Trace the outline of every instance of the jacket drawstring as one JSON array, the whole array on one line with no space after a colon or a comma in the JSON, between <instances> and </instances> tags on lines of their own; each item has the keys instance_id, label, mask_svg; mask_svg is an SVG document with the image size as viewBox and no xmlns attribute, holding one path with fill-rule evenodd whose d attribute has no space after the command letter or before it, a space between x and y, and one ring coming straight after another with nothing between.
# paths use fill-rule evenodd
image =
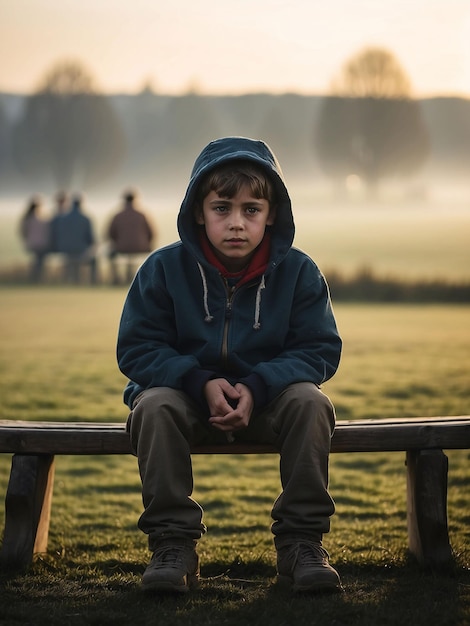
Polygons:
<instances>
[{"instance_id":1,"label":"jacket drawstring","mask_svg":"<svg viewBox=\"0 0 470 626\"><path fill-rule=\"evenodd\" d=\"M260 314L261 296L261 292L265 287L265 278L263 273L260 282L257 289L255 304L255 315L253 329L256 330L260 330L261 325L259 321Z\"/></svg>"},{"instance_id":2,"label":"jacket drawstring","mask_svg":"<svg viewBox=\"0 0 470 626\"><path fill-rule=\"evenodd\" d=\"M213 319L213 317L210 313L208 302L208 289L207 280L204 269L198 261L197 264L201 276L203 287L203 303L205 314L204 322L210 323ZM261 296L261 292L265 287L265 278L263 273L257 289L255 303L255 311L253 329L258 331L261 327L259 319L260 318Z\"/></svg>"},{"instance_id":3,"label":"jacket drawstring","mask_svg":"<svg viewBox=\"0 0 470 626\"><path fill-rule=\"evenodd\" d=\"M198 267L200 272L203 285L203 301L205 313L206 315L204 321L209 323L213 320L213 316L210 313L208 303L208 289L206 276L203 268L201 264L197 262Z\"/></svg>"}]
</instances>

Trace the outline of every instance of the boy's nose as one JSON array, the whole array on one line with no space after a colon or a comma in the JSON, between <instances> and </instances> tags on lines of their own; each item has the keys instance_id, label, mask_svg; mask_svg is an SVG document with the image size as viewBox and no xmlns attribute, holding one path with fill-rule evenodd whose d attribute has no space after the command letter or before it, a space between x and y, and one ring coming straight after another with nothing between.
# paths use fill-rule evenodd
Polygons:
<instances>
[{"instance_id":1,"label":"boy's nose","mask_svg":"<svg viewBox=\"0 0 470 626\"><path fill-rule=\"evenodd\" d=\"M243 215L241 211L236 211L232 212L232 218L230 222L230 228L234 229L238 229L243 228Z\"/></svg>"}]
</instances>

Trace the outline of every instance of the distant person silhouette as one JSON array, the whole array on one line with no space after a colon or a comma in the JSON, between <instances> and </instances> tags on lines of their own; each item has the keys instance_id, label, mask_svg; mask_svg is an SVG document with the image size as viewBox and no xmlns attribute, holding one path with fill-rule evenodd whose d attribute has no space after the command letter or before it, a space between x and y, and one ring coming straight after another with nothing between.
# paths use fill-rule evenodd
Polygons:
<instances>
[{"instance_id":1,"label":"distant person silhouette","mask_svg":"<svg viewBox=\"0 0 470 626\"><path fill-rule=\"evenodd\" d=\"M111 263L112 282L116 285L120 283L118 260L118 255L125 255L127 260L126 269L126 280L130 284L135 272L135 255L141 255L151 251L153 241L156 237L156 231L142 210L136 206L137 194L136 190L126 190L123 195L123 207L112 219L108 228L107 237L110 242L110 249L109 256Z\"/></svg>"},{"instance_id":2,"label":"distant person silhouette","mask_svg":"<svg viewBox=\"0 0 470 626\"><path fill-rule=\"evenodd\" d=\"M33 255L29 276L30 281L34 283L40 282L43 278L44 268L44 263L50 244L50 226L49 222L41 217L41 211L42 205L41 200L37 197L33 197L29 203L25 213L21 219L20 226L20 234L25 246L26 250Z\"/></svg>"},{"instance_id":3,"label":"distant person silhouette","mask_svg":"<svg viewBox=\"0 0 470 626\"><path fill-rule=\"evenodd\" d=\"M51 219L50 224L50 252L57 252L58 248L57 235L58 223L67 212L69 208L68 201L68 197L66 193L60 190L55 197L55 206L54 213Z\"/></svg>"},{"instance_id":4,"label":"distant person silhouette","mask_svg":"<svg viewBox=\"0 0 470 626\"><path fill-rule=\"evenodd\" d=\"M92 223L89 217L82 213L82 197L79 195L75 195L72 200L70 211L62 215L56 224L56 251L65 255L65 260L64 275L66 282L80 283L80 270L83 265L88 265L90 270L90 282L93 284L97 282L97 267L95 251L95 238Z\"/></svg>"}]
</instances>

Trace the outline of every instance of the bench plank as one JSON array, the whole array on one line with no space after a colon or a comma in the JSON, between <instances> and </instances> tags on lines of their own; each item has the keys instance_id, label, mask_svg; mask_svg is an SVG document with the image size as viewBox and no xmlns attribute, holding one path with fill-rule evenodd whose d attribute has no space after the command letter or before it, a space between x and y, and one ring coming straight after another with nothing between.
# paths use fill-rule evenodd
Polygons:
<instances>
[{"instance_id":1,"label":"bench plank","mask_svg":"<svg viewBox=\"0 0 470 626\"><path fill-rule=\"evenodd\" d=\"M357 452L402 451L414 449L455 449L470 448L470 416L453 417L387 419L352 421L338 421L332 440L331 452ZM60 422L16 422L12 420L0 420L0 452L11 452L27 454L131 454L129 438L123 423ZM195 454L225 453L232 454L275 453L276 449L269 445L236 442L231 444L205 445L194 447L192 451Z\"/></svg>"}]
</instances>

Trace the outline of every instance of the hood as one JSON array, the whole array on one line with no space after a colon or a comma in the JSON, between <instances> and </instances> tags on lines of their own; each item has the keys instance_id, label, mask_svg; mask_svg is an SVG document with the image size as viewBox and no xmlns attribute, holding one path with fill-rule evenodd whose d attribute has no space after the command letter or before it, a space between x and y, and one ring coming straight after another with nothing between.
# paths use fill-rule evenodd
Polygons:
<instances>
[{"instance_id":1,"label":"hood","mask_svg":"<svg viewBox=\"0 0 470 626\"><path fill-rule=\"evenodd\" d=\"M274 186L276 199L276 218L271 230L271 248L270 265L267 272L284 258L292 245L294 237L295 229L290 198L284 182L280 166L274 154L267 144L262 141L243 137L226 137L212 141L207 145L196 159L185 195L180 208L177 222L178 230L181 240L202 264L206 263L200 247L198 236L198 228L195 222L193 212L197 188L202 179L214 168L229 161L240 160L247 160L252 161L262 167L271 180Z\"/></svg>"}]
</instances>

